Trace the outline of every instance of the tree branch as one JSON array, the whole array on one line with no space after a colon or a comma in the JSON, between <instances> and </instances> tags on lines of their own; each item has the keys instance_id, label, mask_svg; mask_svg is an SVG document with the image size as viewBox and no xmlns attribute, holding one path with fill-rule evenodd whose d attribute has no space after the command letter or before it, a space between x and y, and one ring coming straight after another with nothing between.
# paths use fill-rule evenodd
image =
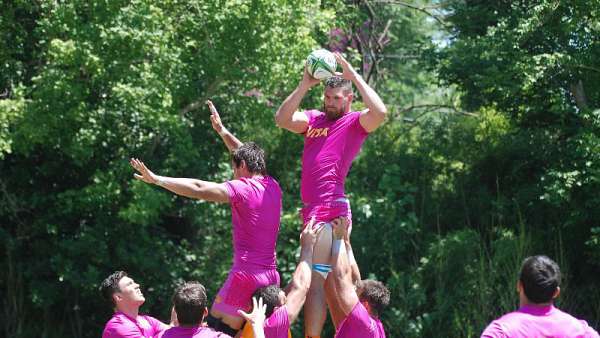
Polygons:
<instances>
[{"instance_id":1,"label":"tree branch","mask_svg":"<svg viewBox=\"0 0 600 338\"><path fill-rule=\"evenodd\" d=\"M208 87L202 97L190 103L180 110L180 117L184 115L191 111L198 109L200 106L204 105L206 101L212 96L218 87L223 81L221 77L217 77Z\"/></svg>"},{"instance_id":2,"label":"tree branch","mask_svg":"<svg viewBox=\"0 0 600 338\"><path fill-rule=\"evenodd\" d=\"M580 110L584 110L589 109L589 107L586 96L582 81L578 80L577 82L570 85L570 90L575 100L576 104L579 109Z\"/></svg>"},{"instance_id":3,"label":"tree branch","mask_svg":"<svg viewBox=\"0 0 600 338\"><path fill-rule=\"evenodd\" d=\"M436 9L442 6L442 4L434 6L422 7L412 4L401 1L393 0L376 0L375 3L388 4L393 4L402 6L419 11L434 19L440 24L445 27L447 27L447 25L441 17L429 11L431 9Z\"/></svg>"}]
</instances>

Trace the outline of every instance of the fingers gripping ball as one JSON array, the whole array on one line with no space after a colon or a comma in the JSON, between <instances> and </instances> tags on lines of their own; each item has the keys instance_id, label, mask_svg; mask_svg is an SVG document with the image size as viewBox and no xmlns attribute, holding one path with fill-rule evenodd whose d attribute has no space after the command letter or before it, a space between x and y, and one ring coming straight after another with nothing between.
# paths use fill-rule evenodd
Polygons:
<instances>
[{"instance_id":1,"label":"fingers gripping ball","mask_svg":"<svg viewBox=\"0 0 600 338\"><path fill-rule=\"evenodd\" d=\"M319 49L311 52L306 61L307 70L311 76L317 79L322 80L330 77L334 75L337 65L336 60L334 54L324 49Z\"/></svg>"}]
</instances>

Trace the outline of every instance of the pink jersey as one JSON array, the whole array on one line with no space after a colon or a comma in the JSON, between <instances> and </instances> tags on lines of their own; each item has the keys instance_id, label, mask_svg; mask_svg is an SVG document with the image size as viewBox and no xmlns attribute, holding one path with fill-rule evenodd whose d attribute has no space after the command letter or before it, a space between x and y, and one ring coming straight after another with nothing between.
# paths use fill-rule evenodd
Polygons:
<instances>
[{"instance_id":1,"label":"pink jersey","mask_svg":"<svg viewBox=\"0 0 600 338\"><path fill-rule=\"evenodd\" d=\"M150 316L143 315L139 315L135 318L130 317L121 312L116 312L106 324L101 338L153 338L158 336L163 331L169 328L169 326Z\"/></svg>"},{"instance_id":2,"label":"pink jersey","mask_svg":"<svg viewBox=\"0 0 600 338\"><path fill-rule=\"evenodd\" d=\"M265 338L288 338L290 326L289 316L285 305L276 309L267 319L264 324Z\"/></svg>"},{"instance_id":3,"label":"pink jersey","mask_svg":"<svg viewBox=\"0 0 600 338\"><path fill-rule=\"evenodd\" d=\"M301 193L302 201L306 205L338 200L345 197L344 184L352 162L360 150L361 146L368 135L367 131L361 126L359 119L362 112L350 112L335 120L328 120L325 113L315 110L310 110L305 112L309 120L308 129L304 135L305 139L302 160Z\"/></svg>"},{"instance_id":4,"label":"pink jersey","mask_svg":"<svg viewBox=\"0 0 600 338\"><path fill-rule=\"evenodd\" d=\"M552 304L547 306L522 306L519 310L509 313L494 321L485 329L480 337L493 338L499 337L506 338L540 338L545 337L572 338L578 337L585 338L599 337L598 333L588 326L585 321L579 320L564 312L556 308Z\"/></svg>"},{"instance_id":5,"label":"pink jersey","mask_svg":"<svg viewBox=\"0 0 600 338\"><path fill-rule=\"evenodd\" d=\"M216 331L210 327L200 326L194 327L173 327L163 332L160 338L231 338L231 336L221 332Z\"/></svg>"},{"instance_id":6,"label":"pink jersey","mask_svg":"<svg viewBox=\"0 0 600 338\"><path fill-rule=\"evenodd\" d=\"M371 317L365 307L359 302L357 302L350 314L342 321L335 336L337 338L350 338L354 337L369 338L384 338L386 337L383 326L379 319Z\"/></svg>"},{"instance_id":7,"label":"pink jersey","mask_svg":"<svg viewBox=\"0 0 600 338\"><path fill-rule=\"evenodd\" d=\"M245 268L276 269L275 247L280 226L281 204L282 193L277 181L268 176L253 178L243 178L225 182L229 197L232 213L234 256L233 268Z\"/></svg>"}]
</instances>

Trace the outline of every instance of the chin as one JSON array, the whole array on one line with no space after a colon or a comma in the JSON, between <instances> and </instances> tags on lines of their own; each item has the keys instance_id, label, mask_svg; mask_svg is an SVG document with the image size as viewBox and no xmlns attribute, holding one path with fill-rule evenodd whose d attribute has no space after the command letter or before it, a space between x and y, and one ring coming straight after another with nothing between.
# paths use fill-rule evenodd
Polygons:
<instances>
[{"instance_id":1,"label":"chin","mask_svg":"<svg viewBox=\"0 0 600 338\"><path fill-rule=\"evenodd\" d=\"M342 116L342 114L338 112L334 112L326 111L326 117L331 120L337 119Z\"/></svg>"}]
</instances>

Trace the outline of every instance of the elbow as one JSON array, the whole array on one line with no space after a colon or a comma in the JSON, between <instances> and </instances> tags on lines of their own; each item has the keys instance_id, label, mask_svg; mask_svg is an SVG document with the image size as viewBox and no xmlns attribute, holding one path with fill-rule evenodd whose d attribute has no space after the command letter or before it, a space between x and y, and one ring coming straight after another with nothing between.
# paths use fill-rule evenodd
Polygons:
<instances>
[{"instance_id":1,"label":"elbow","mask_svg":"<svg viewBox=\"0 0 600 338\"><path fill-rule=\"evenodd\" d=\"M388 113L387 107L384 105L383 105L377 110L377 114L383 122L383 119L384 121Z\"/></svg>"},{"instance_id":2,"label":"elbow","mask_svg":"<svg viewBox=\"0 0 600 338\"><path fill-rule=\"evenodd\" d=\"M283 128L284 126L284 122L279 113L279 111L278 110L274 117L275 125L279 128Z\"/></svg>"}]
</instances>

